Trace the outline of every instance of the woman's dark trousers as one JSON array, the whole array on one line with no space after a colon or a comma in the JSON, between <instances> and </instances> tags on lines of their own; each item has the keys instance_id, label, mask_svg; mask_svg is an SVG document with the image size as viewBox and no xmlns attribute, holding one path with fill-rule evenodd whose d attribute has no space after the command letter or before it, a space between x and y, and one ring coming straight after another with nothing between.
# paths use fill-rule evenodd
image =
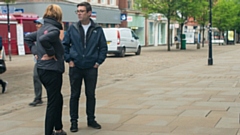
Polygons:
<instances>
[{"instance_id":1,"label":"woman's dark trousers","mask_svg":"<svg viewBox=\"0 0 240 135\"><path fill-rule=\"evenodd\" d=\"M62 114L63 98L61 93L62 81L62 73L55 71L40 69L38 69L38 74L42 83L44 86L47 92L47 98L48 98L47 102L47 106L45 120L45 135L52 135L52 133L55 127L55 130L61 130L63 126L62 123Z\"/></svg>"}]
</instances>

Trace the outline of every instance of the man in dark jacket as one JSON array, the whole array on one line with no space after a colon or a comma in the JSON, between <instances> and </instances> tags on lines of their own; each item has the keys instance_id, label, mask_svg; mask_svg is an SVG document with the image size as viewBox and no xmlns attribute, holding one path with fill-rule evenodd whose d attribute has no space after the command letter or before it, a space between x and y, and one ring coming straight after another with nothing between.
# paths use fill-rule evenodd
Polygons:
<instances>
[{"instance_id":1,"label":"man in dark jacket","mask_svg":"<svg viewBox=\"0 0 240 135\"><path fill-rule=\"evenodd\" d=\"M69 74L71 87L70 108L71 126L70 128L71 132L78 132L78 120L79 116L78 113L79 101L81 90L82 80L84 80L85 86L85 93L87 101L86 108L88 126L96 129L100 129L101 127L95 120L95 104L96 106L95 91L97 82L98 72L98 68L104 61L106 57L107 51L107 45L105 37L102 28L93 22L90 18L92 11L91 5L87 2L83 2L78 4L76 14L78 15L79 21L69 27L62 42L65 48L65 52L64 57L66 62L69 63Z\"/></svg>"}]
</instances>

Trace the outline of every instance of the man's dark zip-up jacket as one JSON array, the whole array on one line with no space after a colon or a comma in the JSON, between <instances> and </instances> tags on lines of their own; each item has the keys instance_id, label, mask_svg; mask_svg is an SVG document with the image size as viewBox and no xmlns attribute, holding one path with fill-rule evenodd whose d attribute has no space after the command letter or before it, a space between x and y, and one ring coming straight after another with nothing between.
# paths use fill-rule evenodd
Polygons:
<instances>
[{"instance_id":1,"label":"man's dark zip-up jacket","mask_svg":"<svg viewBox=\"0 0 240 135\"><path fill-rule=\"evenodd\" d=\"M44 25L37 31L27 35L26 36L24 39L24 40L29 47L30 47L31 51L33 54L38 56L37 63L37 68L41 69L58 71L59 72L63 73L64 71L64 50L59 37L60 33L60 31L62 28L62 24L56 21L55 19L51 18L43 18L44 20ZM55 56L57 60L52 59L48 60L41 60L41 58L46 54L49 56ZM35 43L36 41L36 45Z\"/></svg>"},{"instance_id":2,"label":"man's dark zip-up jacket","mask_svg":"<svg viewBox=\"0 0 240 135\"><path fill-rule=\"evenodd\" d=\"M107 51L107 44L104 33L102 28L96 24L91 20L91 24L88 29L86 37L85 38L84 30L80 22L80 21L71 25L67 31L62 42L64 47L64 57L66 62L68 62L73 61L76 67L80 68L81 69L93 68L93 67L96 63L101 64L103 63L106 57Z\"/></svg>"}]
</instances>

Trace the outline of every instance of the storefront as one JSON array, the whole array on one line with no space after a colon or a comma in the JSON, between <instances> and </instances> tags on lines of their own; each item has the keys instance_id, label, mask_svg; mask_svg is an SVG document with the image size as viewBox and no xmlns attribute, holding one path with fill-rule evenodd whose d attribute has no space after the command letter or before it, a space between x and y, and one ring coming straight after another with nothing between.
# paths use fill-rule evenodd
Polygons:
<instances>
[{"instance_id":1,"label":"storefront","mask_svg":"<svg viewBox=\"0 0 240 135\"><path fill-rule=\"evenodd\" d=\"M187 21L184 25L183 30L183 34L187 35L186 36L186 43L188 44L192 44L196 43L200 41L200 38L199 33L200 33L198 28L198 24L194 19L193 17L188 17Z\"/></svg>"},{"instance_id":2,"label":"storefront","mask_svg":"<svg viewBox=\"0 0 240 135\"><path fill-rule=\"evenodd\" d=\"M10 22L9 21L10 27L11 38L10 42L11 54L17 55L18 54L17 43L17 23L18 23L16 19L13 15L11 15L9 16ZM7 15L0 14L0 35L2 38L2 43L4 47L6 55L7 54L9 54L8 37L8 28Z\"/></svg>"},{"instance_id":3,"label":"storefront","mask_svg":"<svg viewBox=\"0 0 240 135\"><path fill-rule=\"evenodd\" d=\"M146 27L147 27L146 31L148 34L147 39L147 43L145 44L149 45L153 45L156 46L164 44L166 44L167 38L167 18L163 16L164 15L157 13L159 14L150 14L150 15L147 21Z\"/></svg>"},{"instance_id":4,"label":"storefront","mask_svg":"<svg viewBox=\"0 0 240 135\"><path fill-rule=\"evenodd\" d=\"M18 14L13 14L17 21L18 21L17 28L17 37L18 53L20 55L29 54L31 53L30 49L24 42L24 36L26 33L33 32L37 30L36 27L36 23L35 25L34 20L37 20L39 16L35 14L21 13L16 13Z\"/></svg>"},{"instance_id":5,"label":"storefront","mask_svg":"<svg viewBox=\"0 0 240 135\"><path fill-rule=\"evenodd\" d=\"M33 20L35 20L39 17L42 17L45 11L46 7L50 4L57 4L62 8L63 14L63 21L65 25L65 30L67 30L70 25L74 22L78 22L78 18L75 12L77 8L76 5L78 5L73 3L53 2L31 2L29 3L15 3L14 5L10 5L11 12L14 12L14 9L19 9L17 10L23 12L21 13L16 14L12 16L11 25L11 40L12 54L17 54L21 55L27 53L31 53L28 47L24 43L23 39L25 34L36 30L35 23L34 25ZM118 6L113 7L109 7L99 6L92 5L92 15L91 17L95 22L99 24L103 27L115 27L119 25L121 23L120 18L120 10L116 7ZM6 52L8 55L8 49L6 20L1 20L0 27L1 29L0 36L2 36Z\"/></svg>"},{"instance_id":6,"label":"storefront","mask_svg":"<svg viewBox=\"0 0 240 135\"><path fill-rule=\"evenodd\" d=\"M136 34L139 38L140 43L141 45L145 45L145 17L141 15L137 14L134 14L128 13L127 18L127 23L128 21L127 27L131 28Z\"/></svg>"},{"instance_id":7,"label":"storefront","mask_svg":"<svg viewBox=\"0 0 240 135\"><path fill-rule=\"evenodd\" d=\"M38 17L38 15L34 14L24 14L18 13L16 14L10 14L10 44L11 54L16 55L24 55L27 53L31 53L30 49L29 48L25 43L24 45L24 33L36 31L36 27L33 21L37 19ZM2 38L3 45L5 50L6 54L9 54L8 37L8 32L7 15L5 14L0 14L0 26L1 32L0 30L0 35Z\"/></svg>"}]
</instances>

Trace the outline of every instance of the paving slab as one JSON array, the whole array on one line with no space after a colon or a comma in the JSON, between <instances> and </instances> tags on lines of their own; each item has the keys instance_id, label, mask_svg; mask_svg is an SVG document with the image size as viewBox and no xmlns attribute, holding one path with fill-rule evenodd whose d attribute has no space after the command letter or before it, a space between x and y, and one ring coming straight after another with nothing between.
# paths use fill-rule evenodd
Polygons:
<instances>
[{"instance_id":1,"label":"paving slab","mask_svg":"<svg viewBox=\"0 0 240 135\"><path fill-rule=\"evenodd\" d=\"M69 100L70 96L68 70L68 64L65 65L66 71L63 75L63 82L62 93L64 98L63 113L62 117L64 128L69 135L83 134L86 135L236 135L240 134L239 116L240 110L240 62L238 58L240 57L240 44L235 45L223 46L213 45L214 52L213 63L212 67L207 65L207 57L208 51L207 47L196 49L196 45L187 45L187 50L180 50L174 49L170 52L166 51L166 46L148 47L142 47L143 53L139 56L128 55L124 58L121 58L109 56L104 64L99 68L99 79L96 96L97 98L96 119L102 126L102 130L97 130L87 127L87 119L85 111L86 107L86 100L84 86L82 88L79 109L80 116L79 121L79 133L70 133ZM23 135L44 135L44 126L45 112L47 101L46 93L43 89L43 105L35 107L28 106L28 103L32 101L34 96L32 82L32 75L33 61L31 55L13 56L13 61L6 61L9 70L0 77L9 82L8 91L4 94L0 94L0 135L11 135L17 133Z\"/></svg>"}]
</instances>

